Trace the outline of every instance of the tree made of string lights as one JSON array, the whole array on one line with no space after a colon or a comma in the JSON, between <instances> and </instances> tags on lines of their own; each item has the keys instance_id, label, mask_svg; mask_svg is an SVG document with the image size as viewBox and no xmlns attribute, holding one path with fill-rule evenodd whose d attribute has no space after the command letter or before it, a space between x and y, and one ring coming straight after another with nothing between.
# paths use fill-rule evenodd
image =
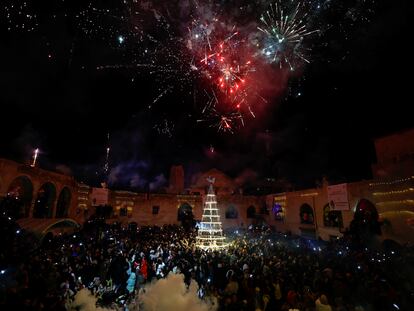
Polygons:
<instances>
[{"instance_id":1,"label":"tree made of string lights","mask_svg":"<svg viewBox=\"0 0 414 311\"><path fill-rule=\"evenodd\" d=\"M220 220L219 209L217 205L217 201L213 186L214 181L215 183L215 178L210 177L206 179L209 183L209 187L206 199L204 205L203 213L201 222L198 230L198 234L196 238L196 246L204 250L217 250L226 248L228 245L225 240L225 236L223 235L222 224Z\"/></svg>"}]
</instances>

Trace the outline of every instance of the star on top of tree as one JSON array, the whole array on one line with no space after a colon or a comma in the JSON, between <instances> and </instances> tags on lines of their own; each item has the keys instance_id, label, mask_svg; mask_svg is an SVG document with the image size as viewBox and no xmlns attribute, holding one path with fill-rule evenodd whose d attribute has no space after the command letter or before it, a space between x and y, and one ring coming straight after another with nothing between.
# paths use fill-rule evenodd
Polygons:
<instances>
[{"instance_id":1,"label":"star on top of tree","mask_svg":"<svg viewBox=\"0 0 414 311\"><path fill-rule=\"evenodd\" d=\"M215 182L215 178L211 176L209 176L206 178L207 182L210 182L208 183L213 184Z\"/></svg>"}]
</instances>

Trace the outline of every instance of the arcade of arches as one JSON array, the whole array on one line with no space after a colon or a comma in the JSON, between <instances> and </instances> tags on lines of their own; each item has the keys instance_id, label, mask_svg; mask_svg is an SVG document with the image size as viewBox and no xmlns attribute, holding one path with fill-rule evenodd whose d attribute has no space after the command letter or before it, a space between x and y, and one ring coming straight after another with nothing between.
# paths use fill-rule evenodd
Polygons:
<instances>
[{"instance_id":1,"label":"arcade of arches","mask_svg":"<svg viewBox=\"0 0 414 311\"><path fill-rule=\"evenodd\" d=\"M24 165L8 160L0 159L0 209L15 219L34 218L43 219L64 218L69 217L77 203L73 199L73 195L76 191L76 182L73 177L64 175L34 167Z\"/></svg>"},{"instance_id":2,"label":"arcade of arches","mask_svg":"<svg viewBox=\"0 0 414 311\"><path fill-rule=\"evenodd\" d=\"M17 219L30 217L31 209L33 218L61 218L68 217L69 209L71 205L71 191L68 187L64 187L60 192L56 202L57 193L56 186L50 182L45 182L35 194L33 184L27 176L20 176L15 178L8 188L6 195L1 202L1 208L7 211L8 214Z\"/></svg>"}]
</instances>

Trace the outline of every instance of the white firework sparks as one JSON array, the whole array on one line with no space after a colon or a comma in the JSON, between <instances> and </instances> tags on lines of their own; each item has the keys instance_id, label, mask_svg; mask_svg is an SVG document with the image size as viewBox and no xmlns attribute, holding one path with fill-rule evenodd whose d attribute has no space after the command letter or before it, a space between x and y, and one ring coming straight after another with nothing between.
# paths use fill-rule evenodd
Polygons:
<instances>
[{"instance_id":1,"label":"white firework sparks","mask_svg":"<svg viewBox=\"0 0 414 311\"><path fill-rule=\"evenodd\" d=\"M302 45L304 38L320 30L307 30L308 15L305 11L303 2L298 2L294 9L285 11L280 1L270 5L268 10L261 16L260 20L263 25L257 28L265 35L262 42L261 54L269 61L273 63L278 63L282 69L284 64L287 64L291 70L295 70L295 63L298 58L309 63L304 52L305 48Z\"/></svg>"}]
</instances>

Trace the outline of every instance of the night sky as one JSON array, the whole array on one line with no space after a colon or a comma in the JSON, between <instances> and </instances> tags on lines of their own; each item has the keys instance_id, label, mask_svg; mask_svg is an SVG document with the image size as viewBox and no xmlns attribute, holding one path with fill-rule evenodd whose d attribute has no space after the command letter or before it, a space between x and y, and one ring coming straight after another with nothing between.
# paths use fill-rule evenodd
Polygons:
<instances>
[{"instance_id":1,"label":"night sky","mask_svg":"<svg viewBox=\"0 0 414 311\"><path fill-rule=\"evenodd\" d=\"M180 41L187 33L185 25L196 10L189 1L139 1L140 6L132 1L72 1L66 0L19 1L5 0L0 5L0 103L1 107L0 138L0 156L22 162L30 160L34 148L40 148L39 166L72 174L78 179L96 185L102 178L107 145L107 134L110 133L110 185L115 188L143 189L149 186L154 189L165 184L172 164L183 164L188 175L215 167L234 177L240 175L258 178L270 177L287 180L300 187L312 186L325 175L334 183L370 178L371 163L375 162L373 138L412 127L410 76L412 71L411 34L408 18L413 13L406 1L321 1L308 1L312 7L319 5L325 9L317 13L313 10L308 25L321 31L303 41L309 61L298 64L294 72L288 74L276 64L256 64L255 85L266 85L259 91L265 101L255 103L254 118L246 116L244 126L239 126L231 132L221 130L206 121L200 122L205 90L209 81L192 80L187 62L170 64L169 55L162 55L161 48L177 53L179 61L186 45ZM257 27L253 24L270 2L260 1L206 1L204 6L215 10L219 16L240 28L240 36ZM157 70L163 66L174 71L166 73L140 68L135 65L156 60Z\"/></svg>"}]
</instances>

